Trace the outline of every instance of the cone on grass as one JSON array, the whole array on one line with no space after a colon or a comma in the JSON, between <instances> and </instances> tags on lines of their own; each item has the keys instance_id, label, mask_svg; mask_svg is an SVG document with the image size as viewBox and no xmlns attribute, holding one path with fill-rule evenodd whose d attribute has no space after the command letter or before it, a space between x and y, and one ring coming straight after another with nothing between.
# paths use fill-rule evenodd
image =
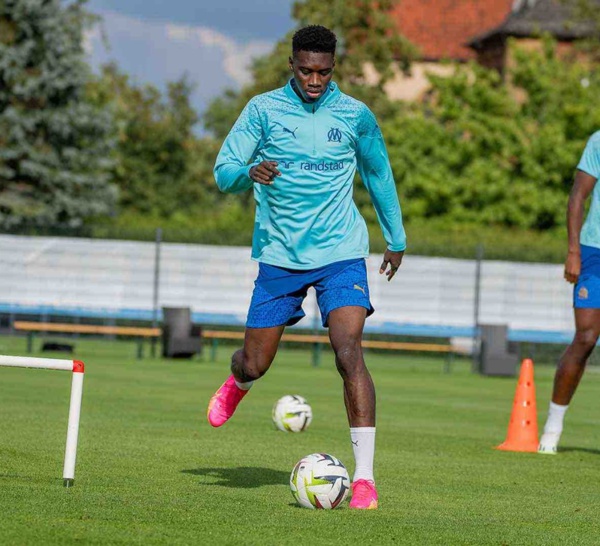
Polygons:
<instances>
[{"instance_id":1,"label":"cone on grass","mask_svg":"<svg viewBox=\"0 0 600 546\"><path fill-rule=\"evenodd\" d=\"M510 420L506 440L495 448L500 450L526 452L537 452L538 444L538 428L537 419L536 398L534 381L533 362L530 358L522 361L519 379L517 386Z\"/></svg>"}]
</instances>

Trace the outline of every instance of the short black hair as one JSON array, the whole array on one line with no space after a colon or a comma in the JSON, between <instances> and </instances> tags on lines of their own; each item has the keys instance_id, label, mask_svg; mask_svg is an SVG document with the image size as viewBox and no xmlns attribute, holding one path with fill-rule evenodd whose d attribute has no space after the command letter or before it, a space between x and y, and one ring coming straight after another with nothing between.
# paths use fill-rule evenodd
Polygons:
<instances>
[{"instance_id":1,"label":"short black hair","mask_svg":"<svg viewBox=\"0 0 600 546\"><path fill-rule=\"evenodd\" d=\"M336 36L332 31L325 27L320 25L311 25L300 29L293 35L292 44L292 49L293 53L304 51L320 53L330 53L335 56L337 40Z\"/></svg>"}]
</instances>

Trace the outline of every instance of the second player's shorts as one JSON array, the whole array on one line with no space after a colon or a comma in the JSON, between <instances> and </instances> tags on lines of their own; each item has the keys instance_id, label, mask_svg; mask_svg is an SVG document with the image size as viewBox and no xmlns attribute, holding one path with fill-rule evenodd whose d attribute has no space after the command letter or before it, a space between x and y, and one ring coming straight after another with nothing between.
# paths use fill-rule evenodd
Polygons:
<instances>
[{"instance_id":1,"label":"second player's shorts","mask_svg":"<svg viewBox=\"0 0 600 546\"><path fill-rule=\"evenodd\" d=\"M310 286L315 288L323 326L328 327L328 315L332 310L347 306L359 306L367 309L367 317L375 311L370 302L365 259L353 259L334 263L320 268L309 270L296 270L260 263L246 324L247 328L266 328L284 325L294 325L306 315L301 307Z\"/></svg>"},{"instance_id":2,"label":"second player's shorts","mask_svg":"<svg viewBox=\"0 0 600 546\"><path fill-rule=\"evenodd\" d=\"M587 308L600 309L600 249L591 246L581 245L581 270L579 278L574 288L573 299L575 308Z\"/></svg>"}]
</instances>

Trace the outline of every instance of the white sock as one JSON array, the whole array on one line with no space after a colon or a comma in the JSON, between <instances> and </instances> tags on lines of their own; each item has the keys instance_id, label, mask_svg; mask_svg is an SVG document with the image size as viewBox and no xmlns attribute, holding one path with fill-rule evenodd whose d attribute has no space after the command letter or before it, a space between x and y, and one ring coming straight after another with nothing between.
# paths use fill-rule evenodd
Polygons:
<instances>
[{"instance_id":1,"label":"white sock","mask_svg":"<svg viewBox=\"0 0 600 546\"><path fill-rule=\"evenodd\" d=\"M249 390L252 386L253 385L254 381L247 382L243 383L241 383L236 380L235 379L235 383L238 388L242 390Z\"/></svg>"},{"instance_id":2,"label":"white sock","mask_svg":"<svg viewBox=\"0 0 600 546\"><path fill-rule=\"evenodd\" d=\"M352 428L351 426L350 431L352 444L355 460L355 472L352 482L356 481L360 479L364 479L374 481L373 467L375 444L375 427L360 427Z\"/></svg>"},{"instance_id":3,"label":"white sock","mask_svg":"<svg viewBox=\"0 0 600 546\"><path fill-rule=\"evenodd\" d=\"M544 434L550 433L551 434L561 434L563 429L563 423L564 417L569 405L560 405L550 402L548 415L546 423L544 429Z\"/></svg>"}]
</instances>

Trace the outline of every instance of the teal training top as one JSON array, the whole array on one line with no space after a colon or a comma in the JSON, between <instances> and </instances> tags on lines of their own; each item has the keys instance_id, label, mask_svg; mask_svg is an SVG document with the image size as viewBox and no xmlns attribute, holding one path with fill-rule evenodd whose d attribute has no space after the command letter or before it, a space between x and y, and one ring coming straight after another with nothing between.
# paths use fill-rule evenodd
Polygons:
<instances>
[{"instance_id":1,"label":"teal training top","mask_svg":"<svg viewBox=\"0 0 600 546\"><path fill-rule=\"evenodd\" d=\"M294 269L314 269L342 260L368 257L369 245L367 227L353 200L353 180L357 167L373 202L384 237L391 251L403 251L407 245L397 192L383 138L373 113L363 103L342 93L334 82L330 83L325 93L314 103L304 102L295 92L290 81L285 87L254 97L248 103L225 140L217 158L214 172L219 190L229 193L239 193L254 187L256 210L252 258L263 263ZM281 176L275 177L273 185L260 185L249 178L249 169L264 160L277 161Z\"/></svg>"},{"instance_id":2,"label":"teal training top","mask_svg":"<svg viewBox=\"0 0 600 546\"><path fill-rule=\"evenodd\" d=\"M596 184L593 190L591 204L587 217L581 232L580 243L584 245L600 248L600 184ZM598 179L600 178L600 130L592 135L587 144L577 168Z\"/></svg>"}]
</instances>

